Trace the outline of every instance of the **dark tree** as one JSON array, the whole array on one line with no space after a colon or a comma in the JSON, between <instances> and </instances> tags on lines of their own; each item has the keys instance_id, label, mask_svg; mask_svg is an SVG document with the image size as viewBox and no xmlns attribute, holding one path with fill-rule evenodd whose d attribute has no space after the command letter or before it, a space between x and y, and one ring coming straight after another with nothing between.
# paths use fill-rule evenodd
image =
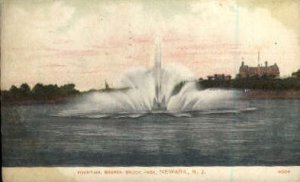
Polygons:
<instances>
[{"instance_id":1,"label":"dark tree","mask_svg":"<svg viewBox=\"0 0 300 182\"><path fill-rule=\"evenodd\" d=\"M60 87L60 93L63 95L71 95L79 93L79 91L75 89L75 84L69 83L71 84L66 84Z\"/></svg>"},{"instance_id":2,"label":"dark tree","mask_svg":"<svg viewBox=\"0 0 300 182\"><path fill-rule=\"evenodd\" d=\"M44 91L43 88L44 88L43 84L39 83L38 83L33 87L32 92L35 97L40 97L44 95Z\"/></svg>"},{"instance_id":3,"label":"dark tree","mask_svg":"<svg viewBox=\"0 0 300 182\"><path fill-rule=\"evenodd\" d=\"M27 97L31 95L31 90L28 84L27 83L23 83L20 87L19 92L20 90L20 95L24 97Z\"/></svg>"},{"instance_id":4,"label":"dark tree","mask_svg":"<svg viewBox=\"0 0 300 182\"><path fill-rule=\"evenodd\" d=\"M20 97L20 93L18 88L14 85L12 85L9 90L10 94L11 97L18 98Z\"/></svg>"},{"instance_id":5,"label":"dark tree","mask_svg":"<svg viewBox=\"0 0 300 182\"><path fill-rule=\"evenodd\" d=\"M300 79L300 68L299 70L293 73L292 72L292 77L294 77Z\"/></svg>"}]
</instances>

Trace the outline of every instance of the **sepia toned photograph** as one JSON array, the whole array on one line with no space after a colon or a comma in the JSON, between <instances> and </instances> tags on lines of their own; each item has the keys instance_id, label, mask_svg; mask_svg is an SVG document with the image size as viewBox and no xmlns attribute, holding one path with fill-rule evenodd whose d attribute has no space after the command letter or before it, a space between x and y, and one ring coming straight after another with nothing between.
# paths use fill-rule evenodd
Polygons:
<instances>
[{"instance_id":1,"label":"sepia toned photograph","mask_svg":"<svg viewBox=\"0 0 300 182\"><path fill-rule=\"evenodd\" d=\"M300 181L300 92L300 0L143 0L1 0L1 127L2 149L2 180L6 182L43 181L139 181L230 181Z\"/></svg>"}]
</instances>

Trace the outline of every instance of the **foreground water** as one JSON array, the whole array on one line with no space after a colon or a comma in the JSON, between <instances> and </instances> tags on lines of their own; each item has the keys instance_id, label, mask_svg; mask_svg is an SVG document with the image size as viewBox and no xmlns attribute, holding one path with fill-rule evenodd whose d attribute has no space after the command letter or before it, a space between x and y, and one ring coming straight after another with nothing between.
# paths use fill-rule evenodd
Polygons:
<instances>
[{"instance_id":1,"label":"foreground water","mask_svg":"<svg viewBox=\"0 0 300 182\"><path fill-rule=\"evenodd\" d=\"M54 115L59 112L66 106L62 105L3 106L1 110L3 166L172 166L176 165L185 166L218 166L247 165L300 165L300 100L254 100L245 102L252 108L240 111L220 110L216 112L204 111L197 113L178 113L178 115L162 113L155 113L149 114L112 117L59 117Z\"/></svg>"}]
</instances>

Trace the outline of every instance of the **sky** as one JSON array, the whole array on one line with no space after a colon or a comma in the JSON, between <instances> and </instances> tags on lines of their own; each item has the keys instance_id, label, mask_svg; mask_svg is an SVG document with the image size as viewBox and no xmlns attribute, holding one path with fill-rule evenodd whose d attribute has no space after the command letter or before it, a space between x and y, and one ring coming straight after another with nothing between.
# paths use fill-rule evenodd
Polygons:
<instances>
[{"instance_id":1,"label":"sky","mask_svg":"<svg viewBox=\"0 0 300 182\"><path fill-rule=\"evenodd\" d=\"M62 85L68 83L75 83L77 89L84 90L104 88L104 80L117 87L120 79L127 71L142 67L152 68L155 52L155 39L160 38L163 68L174 64L184 67L190 70L196 78L205 77L210 74L219 73L229 74L235 76L238 72L241 61L250 66L254 66L258 64L257 54L260 50L260 65L267 61L270 65L276 63L280 67L281 76L288 76L293 72L300 68L300 1L294 0L254 0L250 1L240 0L204 0L200 1L168 0L155 0L151 1L135 0L112 1L104 0L89 0L2 0L1 19L1 89L9 89L11 85L19 85L25 82L32 86L37 83Z\"/></svg>"}]
</instances>

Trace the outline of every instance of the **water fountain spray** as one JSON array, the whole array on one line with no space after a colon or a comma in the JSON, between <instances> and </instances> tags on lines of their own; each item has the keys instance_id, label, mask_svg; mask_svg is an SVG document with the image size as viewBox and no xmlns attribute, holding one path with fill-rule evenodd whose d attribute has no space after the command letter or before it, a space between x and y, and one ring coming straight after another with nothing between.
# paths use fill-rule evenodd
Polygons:
<instances>
[{"instance_id":1,"label":"water fountain spray","mask_svg":"<svg viewBox=\"0 0 300 182\"><path fill-rule=\"evenodd\" d=\"M161 58L161 44L157 40L155 52L155 57L153 69L153 75L155 82L155 97L153 100L153 105L152 110L166 110L166 104L165 97L166 96L162 95L162 77Z\"/></svg>"}]
</instances>

